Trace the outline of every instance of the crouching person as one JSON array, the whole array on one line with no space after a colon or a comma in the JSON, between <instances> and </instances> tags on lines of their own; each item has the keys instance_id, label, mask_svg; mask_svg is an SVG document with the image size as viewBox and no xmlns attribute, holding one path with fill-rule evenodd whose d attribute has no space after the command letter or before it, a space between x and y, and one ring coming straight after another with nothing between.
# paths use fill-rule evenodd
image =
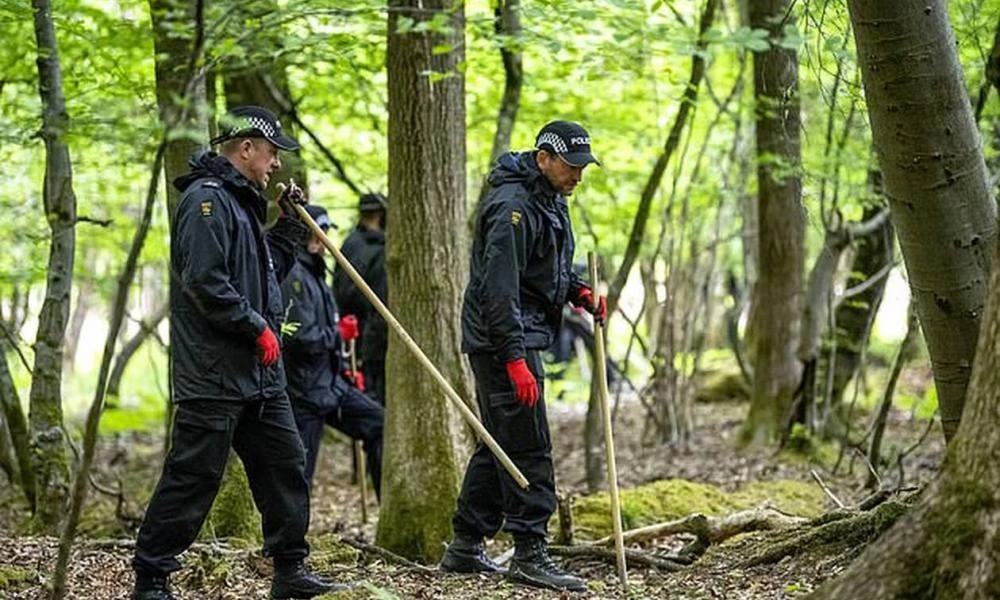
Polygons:
<instances>
[{"instance_id":1,"label":"crouching person","mask_svg":"<svg viewBox=\"0 0 1000 600\"><path fill-rule=\"evenodd\" d=\"M364 394L364 377L341 364L341 329L348 339L356 336L356 324L338 323L338 312L332 292L325 282L326 266L324 260L325 247L317 236L311 234L282 285L287 311L287 333L283 336L288 378L288 390L297 427L306 451L306 478L311 487L324 427L328 425L363 443L367 464L377 497L380 493L382 441L384 414L382 406ZM326 209L310 204L306 209L317 224L326 232L331 225Z\"/></svg>"}]
</instances>

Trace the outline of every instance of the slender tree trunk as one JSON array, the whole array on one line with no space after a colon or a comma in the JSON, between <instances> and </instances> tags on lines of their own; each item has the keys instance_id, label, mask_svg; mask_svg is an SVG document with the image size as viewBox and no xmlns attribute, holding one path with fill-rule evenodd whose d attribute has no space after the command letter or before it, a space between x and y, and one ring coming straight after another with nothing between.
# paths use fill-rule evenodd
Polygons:
<instances>
[{"instance_id":1,"label":"slender tree trunk","mask_svg":"<svg viewBox=\"0 0 1000 600\"><path fill-rule=\"evenodd\" d=\"M848 289L861 285L868 285L862 291L850 297L842 299L835 310L836 336L836 349L833 364L827 358L825 369L833 368L833 380L829 395L824 401L830 403L829 409L824 409L824 413L836 417L846 386L858 371L862 345L867 338L867 333L881 304L889 269L893 261L894 231L890 220L883 223L883 227L868 236L857 239L855 255L847 282ZM872 206L865 209L862 217L867 221L883 208ZM881 187L877 192L881 197ZM824 427L833 425L827 422Z\"/></svg>"},{"instance_id":2,"label":"slender tree trunk","mask_svg":"<svg viewBox=\"0 0 1000 600\"><path fill-rule=\"evenodd\" d=\"M388 23L389 161L390 208L387 255L390 303L403 325L464 399L470 397L471 384L459 352L461 300L468 269L467 243L464 237L466 217L464 74L459 67L464 61L464 4L448 0L390 0ZM391 336L386 361L390 402L387 411L382 497L377 536L379 545L410 557L436 561L451 533L451 518L458 494L461 474L470 449L467 431L433 381L395 336ZM399 32L399 24L403 16L419 23L444 15L452 32ZM451 48L447 53L439 50L444 44Z\"/></svg>"},{"instance_id":3,"label":"slender tree trunk","mask_svg":"<svg viewBox=\"0 0 1000 600\"><path fill-rule=\"evenodd\" d=\"M72 545L89 488L89 475L95 452L100 418L103 411L107 379L116 343L124 317L130 288L136 272L139 258L151 224L166 145L166 135L156 153L141 219L135 232L123 271L120 275L111 310L109 327L105 342L93 399L87 416L84 433L82 457L74 481L68 516L65 526L61 534L56 566L54 570L52 600L60 600L66 596L66 572Z\"/></svg>"},{"instance_id":4,"label":"slender tree trunk","mask_svg":"<svg viewBox=\"0 0 1000 600\"><path fill-rule=\"evenodd\" d=\"M872 469L864 487L872 489L877 488L879 484L877 474L881 464L881 447L883 438L899 377L909 360L913 356L919 327L916 314L911 303L907 310L907 330L894 358L873 429L872 440L869 451L868 459Z\"/></svg>"},{"instance_id":5,"label":"slender tree trunk","mask_svg":"<svg viewBox=\"0 0 1000 600\"><path fill-rule=\"evenodd\" d=\"M82 330L91 307L93 289L89 283L84 283L78 286L76 302L72 310L65 341L64 362L64 368L72 371Z\"/></svg>"},{"instance_id":6,"label":"slender tree trunk","mask_svg":"<svg viewBox=\"0 0 1000 600\"><path fill-rule=\"evenodd\" d=\"M18 466L19 482L28 502L30 509L34 512L36 504L36 492L35 475L31 458L31 437L28 426L9 367L7 360L8 341L0 338L0 408L2 408L5 424L10 436L12 449Z\"/></svg>"},{"instance_id":7,"label":"slender tree trunk","mask_svg":"<svg viewBox=\"0 0 1000 600\"><path fill-rule=\"evenodd\" d=\"M188 84L186 73L191 48L194 42L195 3L182 0L149 0L152 22L155 57L156 94L161 124L166 128L178 125L180 130L189 133L182 136L174 136L168 141L163 163L168 211L171 221L181 194L172 184L173 180L188 171L187 164L191 155L199 149L207 146L208 126L208 113L206 99L206 89L212 85L203 77L197 77L192 81L190 90L185 89ZM179 98L187 98L180 103Z\"/></svg>"},{"instance_id":8,"label":"slender tree trunk","mask_svg":"<svg viewBox=\"0 0 1000 600\"><path fill-rule=\"evenodd\" d=\"M758 445L767 444L776 439L800 378L801 366L795 355L799 336L804 250L804 218L801 196L800 122L798 90L798 64L796 51L777 45L785 25L794 23L790 0L750 0L750 17L753 28L767 29L770 33L771 49L754 54L754 78L756 102L757 173L759 201L759 278L754 292L753 329L754 354L752 359L754 378L750 414L744 430L745 441Z\"/></svg>"},{"instance_id":9,"label":"slender tree trunk","mask_svg":"<svg viewBox=\"0 0 1000 600\"><path fill-rule=\"evenodd\" d=\"M500 0L495 9L495 31L497 35L507 37L500 49L505 76L505 85L497 120L487 172L503 153L509 150L511 137L519 108L523 76L521 45L520 0ZM489 187L484 177L476 206L478 207L487 194Z\"/></svg>"},{"instance_id":10,"label":"slender tree trunk","mask_svg":"<svg viewBox=\"0 0 1000 600\"><path fill-rule=\"evenodd\" d=\"M960 65L954 51L954 40L945 3L890 0L877 3L850 2L873 136L882 171L890 207L934 373L945 437L951 440L960 419L975 353L997 223L997 214ZM921 38L920 48L913 47L907 40Z\"/></svg>"},{"instance_id":11,"label":"slender tree trunk","mask_svg":"<svg viewBox=\"0 0 1000 600\"><path fill-rule=\"evenodd\" d=\"M956 388L968 389L968 404L953 435L943 471L924 493L916 506L853 562L845 573L813 594L816 599L862 598L871 599L993 598L1000 594L1000 573L997 523L1000 517L1000 416L1000 300L1000 277L994 268L989 279L988 295L971 275L982 272L986 251L993 252L992 233L995 223L982 154L978 146L971 107L967 100L946 4L942 1L893 0L875 3L849 0L874 136L886 178L886 185L908 268L917 306L934 363L942 412L949 397L948 418L954 418ZM945 288L939 278L955 278L978 289L985 306L966 303L955 282ZM978 351L969 381L963 378L973 353L963 354L965 341L979 334ZM966 311L983 314L982 330L972 326L971 317L957 318ZM964 368L944 368L942 355L959 360ZM914 254L918 231L926 248ZM945 383L943 373L960 379L958 383ZM951 334L944 333L942 320L951 325ZM958 230L956 220L964 217L965 228ZM926 277L933 268L938 278ZM981 236L972 246L970 236Z\"/></svg>"},{"instance_id":12,"label":"slender tree trunk","mask_svg":"<svg viewBox=\"0 0 1000 600\"><path fill-rule=\"evenodd\" d=\"M35 344L35 359L29 397L32 450L37 489L36 522L40 530L53 534L64 519L70 484L70 470L63 419L61 387L64 335L68 317L72 285L75 245L76 201L72 186L72 167L68 147L63 139L69 124L63 93L57 42L48 0L33 0L40 96L43 108L41 136L45 143L46 159L43 193L44 210L51 232L45 301L40 314Z\"/></svg>"},{"instance_id":13,"label":"slender tree trunk","mask_svg":"<svg viewBox=\"0 0 1000 600\"><path fill-rule=\"evenodd\" d=\"M5 414L0 410L0 468L4 473L10 485L19 485L20 481L20 474L16 456L13 445L13 441L6 422Z\"/></svg>"},{"instance_id":14,"label":"slender tree trunk","mask_svg":"<svg viewBox=\"0 0 1000 600\"><path fill-rule=\"evenodd\" d=\"M140 323L140 330L123 344L122 348L116 357L108 381L107 392L108 396L118 396L119 394L121 380L130 360L147 339L153 335L156 329L169 312L169 305L165 303Z\"/></svg>"}]
</instances>

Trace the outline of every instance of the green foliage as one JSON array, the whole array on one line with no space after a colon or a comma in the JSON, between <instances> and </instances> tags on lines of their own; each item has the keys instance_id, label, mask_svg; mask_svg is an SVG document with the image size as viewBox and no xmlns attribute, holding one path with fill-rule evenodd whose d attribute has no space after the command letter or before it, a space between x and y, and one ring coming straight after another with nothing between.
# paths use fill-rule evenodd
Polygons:
<instances>
[{"instance_id":1,"label":"green foliage","mask_svg":"<svg viewBox=\"0 0 1000 600\"><path fill-rule=\"evenodd\" d=\"M0 591L4 591L9 593L16 592L23 590L38 579L38 573L32 570L10 565L0 565Z\"/></svg>"}]
</instances>

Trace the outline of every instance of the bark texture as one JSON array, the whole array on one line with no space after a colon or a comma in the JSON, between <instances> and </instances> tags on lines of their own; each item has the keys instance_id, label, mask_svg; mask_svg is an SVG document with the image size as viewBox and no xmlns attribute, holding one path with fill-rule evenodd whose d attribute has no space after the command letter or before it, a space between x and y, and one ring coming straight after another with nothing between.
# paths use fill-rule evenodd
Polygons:
<instances>
[{"instance_id":1,"label":"bark texture","mask_svg":"<svg viewBox=\"0 0 1000 600\"><path fill-rule=\"evenodd\" d=\"M48 0L33 0L40 96L43 110L41 136L45 143L46 159L43 189L44 212L51 230L45 299L40 313L34 349L35 355L29 398L33 469L36 477L37 495L35 518L38 530L52 533L56 532L64 517L69 491L70 471L63 417L61 392L64 336L68 319L73 276L77 201L72 186L72 167L68 147L64 139L69 123L63 93L57 41Z\"/></svg>"},{"instance_id":2,"label":"bark texture","mask_svg":"<svg viewBox=\"0 0 1000 600\"><path fill-rule=\"evenodd\" d=\"M387 260L389 279L389 302L402 324L463 398L470 398L470 382L459 350L461 301L468 271L468 244L465 239L466 209L464 76L458 66L464 61L464 5L450 0L394 0L389 4L387 61L389 98L389 206ZM431 379L395 336L390 336L387 360L388 398L382 490L383 494L377 535L378 545L408 557L437 561L451 532L451 519L469 449L467 433L456 413ZM399 32L404 17L418 23L431 20L444 14L446 27L432 26L428 32ZM448 43L451 51L434 53L434 48Z\"/></svg>"},{"instance_id":3,"label":"bark texture","mask_svg":"<svg viewBox=\"0 0 1000 600\"><path fill-rule=\"evenodd\" d=\"M874 3L852 0L848 3L862 66L871 119L894 212L906 216L896 222L935 370L942 412L945 408L945 394L968 388L968 405L954 434L942 474L923 494L917 506L864 552L841 577L820 589L813 597L824 599L860 597L869 599L992 598L1000 596L1000 527L1000 465L995 458L1000 451L1000 355L1000 276L993 270L981 333L967 318L954 317L954 310L982 313L982 307L953 304L972 289L922 287L917 276L936 275L936 279L965 276L966 287L984 290L987 282L975 280L984 267L995 221L989 199L983 158L976 140L971 108L966 97L945 2L902 0ZM949 361L942 365L941 350L955 350L979 333L978 354L969 380L960 376L969 370ZM919 230L926 246L941 240L935 250L913 256ZM957 228L956 218L978 216ZM950 322L951 336L939 329ZM959 377L959 382L945 380L943 374ZM970 244L971 235L980 236L976 244Z\"/></svg>"},{"instance_id":4,"label":"bark texture","mask_svg":"<svg viewBox=\"0 0 1000 600\"><path fill-rule=\"evenodd\" d=\"M801 366L795 355L799 336L804 256L804 217L801 199L800 120L798 90L798 63L796 51L778 46L784 25L794 23L790 0L752 0L749 4L751 27L770 30L771 49L754 54L754 80L756 103L757 172L759 204L759 273L755 289L752 331L754 379L750 413L744 433L747 442L757 445L768 444L777 438L800 380Z\"/></svg>"},{"instance_id":5,"label":"bark texture","mask_svg":"<svg viewBox=\"0 0 1000 600\"><path fill-rule=\"evenodd\" d=\"M945 3L896 0L876 3L850 2L850 7L861 66L873 138L884 179L885 189L934 373L945 436L951 440L961 417L986 295L992 248L996 235L996 209L958 57Z\"/></svg>"},{"instance_id":6,"label":"bark texture","mask_svg":"<svg viewBox=\"0 0 1000 600\"><path fill-rule=\"evenodd\" d=\"M189 81L188 66L195 35L195 9L199 3L180 0L150 0L155 58L156 94L161 124L166 129L180 128L184 135L172 135L167 143L164 159L164 172L168 211L171 221L181 194L172 184L174 179L187 171L189 156L200 148L207 147L208 133L208 119L206 107L206 82L204 77L196 77L191 82L191 90L186 90Z\"/></svg>"}]
</instances>

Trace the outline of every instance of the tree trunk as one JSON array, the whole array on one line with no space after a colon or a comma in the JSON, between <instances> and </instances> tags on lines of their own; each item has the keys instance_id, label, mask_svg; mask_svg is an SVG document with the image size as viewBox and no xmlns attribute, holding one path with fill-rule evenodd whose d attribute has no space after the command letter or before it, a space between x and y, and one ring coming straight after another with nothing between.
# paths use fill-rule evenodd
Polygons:
<instances>
[{"instance_id":1,"label":"tree trunk","mask_svg":"<svg viewBox=\"0 0 1000 600\"><path fill-rule=\"evenodd\" d=\"M980 333L978 351L968 386L968 405L954 434L942 473L923 494L918 504L850 565L842 576L821 588L813 597L821 599L852 598L881 599L992 598L1000 594L1000 571L996 522L1000 519L1000 413L995 409L1000 403L1000 281L996 268L990 276L986 306L967 304L971 299L958 295L959 285L942 286L941 277L955 277L982 292L983 284L973 276L983 268L995 224L982 155L978 145L945 1L902 0L867 2L850 0L848 4L862 67L872 127L886 177L886 186L911 278L914 296L931 353L940 392L947 392L951 403L962 383L944 383L942 373L961 378L972 355L959 354L968 338ZM985 315L981 332L973 328L972 317L958 318L967 311ZM958 360L959 366L942 370L942 355ZM926 247L914 254L918 231ZM965 235L957 228L957 219L965 217ZM942 329L946 321L953 328L950 336ZM942 412L945 408L945 394L939 392ZM969 240L972 235L983 236L973 245ZM926 278L932 267L938 278ZM954 419L954 402L947 413Z\"/></svg>"},{"instance_id":2,"label":"tree trunk","mask_svg":"<svg viewBox=\"0 0 1000 600\"><path fill-rule=\"evenodd\" d=\"M877 474L881 464L881 447L884 434L895 393L896 386L903 369L913 356L919 327L916 315L911 302L907 310L907 330L894 358L873 429L872 440L869 450L868 459L872 469L864 487L871 489L879 488L879 482Z\"/></svg>"},{"instance_id":3,"label":"tree trunk","mask_svg":"<svg viewBox=\"0 0 1000 600\"><path fill-rule=\"evenodd\" d=\"M31 459L31 437L28 426L9 367L7 360L8 341L0 338L0 407L3 411L5 424L10 436L12 449L16 460L20 477L19 482L24 492L31 510L35 511L36 501L36 491L35 476Z\"/></svg>"},{"instance_id":4,"label":"tree trunk","mask_svg":"<svg viewBox=\"0 0 1000 600\"><path fill-rule=\"evenodd\" d=\"M997 215L975 124L972 116L945 2L886 1L877 3L850 2L874 142L884 179L886 192L933 369L945 437L950 440L958 426L975 353L997 223ZM912 36L923 40L919 51L906 41Z\"/></svg>"},{"instance_id":5,"label":"tree trunk","mask_svg":"<svg viewBox=\"0 0 1000 600\"><path fill-rule=\"evenodd\" d=\"M108 396L118 396L122 377L130 360L146 340L155 333L156 329L169 312L169 305L165 302L151 315L140 323L140 330L132 337L124 343L120 352L116 357L108 382L107 391Z\"/></svg>"},{"instance_id":6,"label":"tree trunk","mask_svg":"<svg viewBox=\"0 0 1000 600\"><path fill-rule=\"evenodd\" d=\"M854 259L847 282L848 289L861 285L868 285L861 292L841 300L835 310L836 336L835 358L831 362L827 356L824 372L828 374L831 367L833 380L827 397L822 401L830 403L830 407L823 412L836 418L844 391L859 369L862 346L868 338L868 334L882 300L889 269L893 261L894 233L891 222L886 220L881 228L869 235L857 239ZM869 220L883 208L876 204L865 209L863 220ZM880 184L876 189L880 198L882 194ZM823 423L826 428L831 423Z\"/></svg>"},{"instance_id":7,"label":"tree trunk","mask_svg":"<svg viewBox=\"0 0 1000 600\"><path fill-rule=\"evenodd\" d=\"M753 321L753 368L754 378L750 414L744 430L745 440L756 445L767 444L776 439L800 378L801 366L796 357L796 346L799 339L800 313L804 256L804 218L801 196L800 124L798 89L798 64L796 51L778 46L783 26L794 22L790 0L750 0L750 18L753 28L767 29L770 33L771 49L754 54L754 77L756 104L757 173L759 201L759 273L754 295Z\"/></svg>"},{"instance_id":8,"label":"tree trunk","mask_svg":"<svg viewBox=\"0 0 1000 600\"><path fill-rule=\"evenodd\" d=\"M164 172L168 211L171 223L181 194L173 185L174 179L188 171L187 164L191 155L199 149L207 146L208 120L206 93L207 84L204 77L195 78L191 83L191 90L186 90L188 83L187 69L195 31L194 24L196 3L182 0L149 0L152 23L155 61L156 94L160 120L163 127L189 132L182 136L173 136L168 140L164 160ZM179 98L187 98L183 103Z\"/></svg>"},{"instance_id":9,"label":"tree trunk","mask_svg":"<svg viewBox=\"0 0 1000 600\"><path fill-rule=\"evenodd\" d=\"M32 450L37 489L36 524L41 531L53 534L64 519L70 484L70 470L63 419L61 387L64 334L68 318L73 276L75 242L76 200L72 186L72 167L68 147L63 138L68 128L69 120L63 95L57 42L48 0L33 0L40 96L43 109L41 136L45 143L46 157L43 193L44 210L51 232L45 300L39 316L35 346L35 359L29 397Z\"/></svg>"},{"instance_id":10,"label":"tree trunk","mask_svg":"<svg viewBox=\"0 0 1000 600\"><path fill-rule=\"evenodd\" d=\"M407 330L463 398L470 398L471 385L459 351L461 300L468 270L468 245L464 237L466 217L464 76L459 66L464 62L464 4L447 0L392 0L389 7L387 64L389 99L389 181L390 203L387 256L389 279L389 304ZM391 336L386 360L389 396L386 424L382 498L377 538L379 545L410 557L433 561L442 555L442 543L451 536L451 518L458 494L461 474L470 448L466 429L433 381L395 336ZM447 25L420 32L400 32L401 23L432 21L444 17Z\"/></svg>"},{"instance_id":11,"label":"tree trunk","mask_svg":"<svg viewBox=\"0 0 1000 600\"><path fill-rule=\"evenodd\" d=\"M523 76L521 45L520 0L500 0L495 9L495 31L498 36L504 36L509 39L504 40L500 50L505 76L505 85L497 120L487 172L505 151L509 150L511 137L519 108ZM489 186L484 177L476 207L480 205L489 190Z\"/></svg>"},{"instance_id":12,"label":"tree trunk","mask_svg":"<svg viewBox=\"0 0 1000 600\"><path fill-rule=\"evenodd\" d=\"M64 368L72 371L82 330L91 307L93 289L91 284L87 282L78 286L76 302L72 310L67 332L65 338L65 347L63 360Z\"/></svg>"}]
</instances>

